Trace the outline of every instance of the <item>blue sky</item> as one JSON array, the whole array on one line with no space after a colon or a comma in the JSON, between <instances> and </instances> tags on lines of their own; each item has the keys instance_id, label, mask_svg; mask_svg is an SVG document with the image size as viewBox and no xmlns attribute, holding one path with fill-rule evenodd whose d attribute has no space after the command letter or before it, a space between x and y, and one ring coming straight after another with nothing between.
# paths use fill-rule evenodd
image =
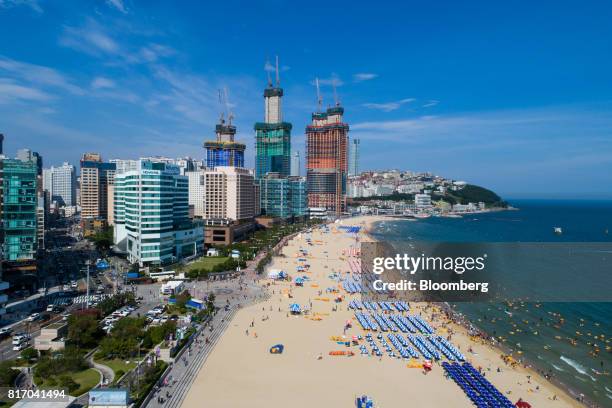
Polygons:
<instances>
[{"instance_id":1,"label":"blue sky","mask_svg":"<svg viewBox=\"0 0 612 408\"><path fill-rule=\"evenodd\" d=\"M216 90L227 87L240 139L249 145L247 164L253 165L253 122L263 119L263 89L266 84L265 61L280 55L285 117L293 124L293 148L304 152L304 127L317 104L313 78L321 78L324 104L334 103L330 84L335 80L352 136L362 138L361 169L395 168L426 171L487 186L505 195L532 196L562 193L575 196L612 193L612 5L608 2L577 1L499 2L484 1L312 2L257 1L183 2L120 0L78 1L0 0L0 131L6 135L5 151L12 156L22 146L41 152L47 165L69 161L76 164L83 151L100 151L105 158L135 158L146 155L203 157L202 141L212 136L220 110Z\"/></svg>"}]
</instances>

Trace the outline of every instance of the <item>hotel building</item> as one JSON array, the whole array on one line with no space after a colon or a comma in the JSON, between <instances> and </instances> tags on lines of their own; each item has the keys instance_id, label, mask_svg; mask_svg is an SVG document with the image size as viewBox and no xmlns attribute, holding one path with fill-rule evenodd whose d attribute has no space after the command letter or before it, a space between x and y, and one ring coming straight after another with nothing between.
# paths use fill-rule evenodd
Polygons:
<instances>
[{"instance_id":1,"label":"hotel building","mask_svg":"<svg viewBox=\"0 0 612 408\"><path fill-rule=\"evenodd\" d=\"M114 187L114 217L115 243L119 248L127 251L129 261L144 266L162 266L203 252L203 223L189 220L188 189L188 177L180 175L179 166L159 162L141 161L137 170L132 170L116 175Z\"/></svg>"},{"instance_id":2,"label":"hotel building","mask_svg":"<svg viewBox=\"0 0 612 408\"><path fill-rule=\"evenodd\" d=\"M251 219L256 216L254 178L252 173L248 169L229 166L220 166L215 168L208 168L193 172L186 172L189 182L189 205L194 206L194 216L205 220L218 219L237 221Z\"/></svg>"}]
</instances>

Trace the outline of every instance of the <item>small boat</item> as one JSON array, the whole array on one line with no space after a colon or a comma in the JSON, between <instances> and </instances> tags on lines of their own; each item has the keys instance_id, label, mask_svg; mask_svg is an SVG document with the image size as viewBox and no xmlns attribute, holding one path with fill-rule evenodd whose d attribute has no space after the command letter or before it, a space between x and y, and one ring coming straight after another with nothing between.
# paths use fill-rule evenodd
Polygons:
<instances>
[{"instance_id":1,"label":"small boat","mask_svg":"<svg viewBox=\"0 0 612 408\"><path fill-rule=\"evenodd\" d=\"M561 227L554 227L554 233L558 235L561 235L563 232Z\"/></svg>"}]
</instances>

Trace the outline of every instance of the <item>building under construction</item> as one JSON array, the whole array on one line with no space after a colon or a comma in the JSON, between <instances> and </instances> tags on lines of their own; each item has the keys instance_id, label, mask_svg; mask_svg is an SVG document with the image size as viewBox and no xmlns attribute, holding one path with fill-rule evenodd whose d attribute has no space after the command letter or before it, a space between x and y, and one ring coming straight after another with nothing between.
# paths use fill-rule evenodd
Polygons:
<instances>
[{"instance_id":1,"label":"building under construction","mask_svg":"<svg viewBox=\"0 0 612 408\"><path fill-rule=\"evenodd\" d=\"M224 89L224 92L219 91L219 102L225 105L228 121L226 122L222 112L219 122L216 126L215 130L216 134L216 140L209 140L204 142L204 147L206 151L206 167L213 168L221 166L244 167L244 153L246 145L235 141L236 127L232 124L233 114L229 109L229 105L227 93L227 89Z\"/></svg>"},{"instance_id":2,"label":"building under construction","mask_svg":"<svg viewBox=\"0 0 612 408\"><path fill-rule=\"evenodd\" d=\"M213 168L220 166L244 167L244 152L247 146L241 143L235 142L234 139L236 132L236 127L230 123L226 124L222 117L220 123L216 125L216 140L212 141L204 141L204 147L206 150L206 167Z\"/></svg>"},{"instance_id":3,"label":"building under construction","mask_svg":"<svg viewBox=\"0 0 612 408\"><path fill-rule=\"evenodd\" d=\"M306 127L306 162L308 203L308 207L326 208L330 214L340 215L346 208L346 184L348 167L348 137L349 125L343 122L344 109L336 102L336 106L329 108L324 112L320 111L312 114L312 123Z\"/></svg>"},{"instance_id":4,"label":"building under construction","mask_svg":"<svg viewBox=\"0 0 612 408\"><path fill-rule=\"evenodd\" d=\"M278 67L278 57L276 63L276 86L273 85L270 77L268 77L268 86L264 91L265 113L265 118L264 122L259 122L255 124L254 128L256 132L256 143L255 175L257 179L261 179L268 173L276 173L282 177L286 177L290 175L291 134L292 124L283 121L282 114L282 104L283 90L280 86L279 72Z\"/></svg>"}]
</instances>

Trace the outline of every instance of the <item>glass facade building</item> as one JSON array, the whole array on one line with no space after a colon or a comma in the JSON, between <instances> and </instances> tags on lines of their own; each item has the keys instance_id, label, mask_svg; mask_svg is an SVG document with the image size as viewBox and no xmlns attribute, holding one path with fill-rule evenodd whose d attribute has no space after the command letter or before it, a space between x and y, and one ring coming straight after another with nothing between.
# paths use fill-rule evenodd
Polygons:
<instances>
[{"instance_id":1,"label":"glass facade building","mask_svg":"<svg viewBox=\"0 0 612 408\"><path fill-rule=\"evenodd\" d=\"M189 220L188 187L188 177L180 175L179 166L158 162L140 161L139 169L119 174L115 177L114 198L115 242L118 246L124 241L129 261L138 263L142 266L147 265L164 265L201 252L203 248L203 225Z\"/></svg>"},{"instance_id":2,"label":"glass facade building","mask_svg":"<svg viewBox=\"0 0 612 408\"><path fill-rule=\"evenodd\" d=\"M255 123L256 139L256 144L255 172L256 178L262 178L268 173L277 173L283 176L289 176L291 171L290 166L290 156L291 152L290 139L290 135L292 126L290 123L283 122L279 123Z\"/></svg>"},{"instance_id":3,"label":"glass facade building","mask_svg":"<svg viewBox=\"0 0 612 408\"><path fill-rule=\"evenodd\" d=\"M17 159L3 159L3 176L2 180L3 200L2 225L4 232L4 239L3 248L4 256L7 261L30 261L36 259L37 245L37 181L38 167L35 161L24 161Z\"/></svg>"},{"instance_id":4,"label":"glass facade building","mask_svg":"<svg viewBox=\"0 0 612 408\"><path fill-rule=\"evenodd\" d=\"M261 214L281 218L305 216L307 212L306 179L299 177L283 177L276 173L268 173L266 176L258 180L260 189Z\"/></svg>"}]
</instances>

